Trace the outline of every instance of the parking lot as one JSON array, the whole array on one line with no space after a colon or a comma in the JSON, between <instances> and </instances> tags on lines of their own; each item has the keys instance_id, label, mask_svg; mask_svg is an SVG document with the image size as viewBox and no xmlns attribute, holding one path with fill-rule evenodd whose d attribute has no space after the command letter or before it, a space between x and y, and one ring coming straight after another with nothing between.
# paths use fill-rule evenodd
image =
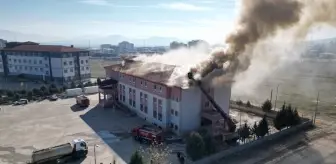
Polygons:
<instances>
[{"instance_id":1,"label":"parking lot","mask_svg":"<svg viewBox=\"0 0 336 164\"><path fill-rule=\"evenodd\" d=\"M110 109L104 109L97 106L98 100L98 95L90 95L91 105L87 108L82 110L73 107L75 100L74 98L59 100L55 102L44 101L36 103L35 102L24 106L1 106L0 117L0 164L15 163L25 163L30 160L31 154L33 150L49 147L71 141L77 138L83 138L88 142L89 150L88 158L82 161L76 163L94 164L94 146L95 148L97 164L104 163L111 163L115 160L117 164L124 163L123 160L127 162L134 151L140 147L144 147L132 139L129 133L133 127L141 125L145 123L141 118L127 116L121 112ZM175 155L171 155L170 160L174 161Z\"/></svg>"}]
</instances>

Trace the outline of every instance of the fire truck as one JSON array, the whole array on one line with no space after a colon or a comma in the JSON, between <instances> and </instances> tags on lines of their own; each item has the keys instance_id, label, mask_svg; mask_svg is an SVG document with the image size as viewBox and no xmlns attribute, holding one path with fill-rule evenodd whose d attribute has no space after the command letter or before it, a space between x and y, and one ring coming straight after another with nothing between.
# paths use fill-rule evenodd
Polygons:
<instances>
[{"instance_id":1,"label":"fire truck","mask_svg":"<svg viewBox=\"0 0 336 164\"><path fill-rule=\"evenodd\" d=\"M160 129L150 125L142 125L144 126L137 127L132 129L132 135L135 140L140 142L149 143L156 143L158 144L163 142L163 131Z\"/></svg>"}]
</instances>

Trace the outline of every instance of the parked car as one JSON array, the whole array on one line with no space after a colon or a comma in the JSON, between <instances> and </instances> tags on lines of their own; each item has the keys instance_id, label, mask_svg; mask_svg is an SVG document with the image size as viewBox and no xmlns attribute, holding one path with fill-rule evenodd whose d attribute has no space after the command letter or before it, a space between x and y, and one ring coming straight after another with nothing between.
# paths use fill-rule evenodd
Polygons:
<instances>
[{"instance_id":1,"label":"parked car","mask_svg":"<svg viewBox=\"0 0 336 164\"><path fill-rule=\"evenodd\" d=\"M58 98L58 96L54 94L50 96L49 99L51 101L56 101Z\"/></svg>"},{"instance_id":2,"label":"parked car","mask_svg":"<svg viewBox=\"0 0 336 164\"><path fill-rule=\"evenodd\" d=\"M28 104L29 101L26 99L21 99L19 100L14 102L13 105L21 105Z\"/></svg>"}]
</instances>

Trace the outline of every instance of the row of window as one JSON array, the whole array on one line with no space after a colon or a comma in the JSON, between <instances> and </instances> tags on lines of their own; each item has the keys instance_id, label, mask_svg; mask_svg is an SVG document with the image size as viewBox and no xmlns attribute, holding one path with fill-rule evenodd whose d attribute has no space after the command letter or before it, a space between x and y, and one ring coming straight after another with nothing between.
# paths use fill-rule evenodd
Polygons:
<instances>
[{"instance_id":1,"label":"row of window","mask_svg":"<svg viewBox=\"0 0 336 164\"><path fill-rule=\"evenodd\" d=\"M175 123L170 123L170 128L176 130L178 130L178 125L174 124Z\"/></svg>"},{"instance_id":2,"label":"row of window","mask_svg":"<svg viewBox=\"0 0 336 164\"><path fill-rule=\"evenodd\" d=\"M160 121L162 121L162 100L155 97L153 97L153 117L159 120Z\"/></svg>"},{"instance_id":3,"label":"row of window","mask_svg":"<svg viewBox=\"0 0 336 164\"><path fill-rule=\"evenodd\" d=\"M18 66L14 65L16 66L9 65L9 68L14 68L16 70L28 70L32 71L33 69L33 67L31 66ZM36 71L40 70L42 73L43 69L44 68L39 68L35 67L34 70Z\"/></svg>"},{"instance_id":4,"label":"row of window","mask_svg":"<svg viewBox=\"0 0 336 164\"><path fill-rule=\"evenodd\" d=\"M35 57L41 56L39 57L44 56L41 52L5 52L6 55L21 56L37 56Z\"/></svg>"},{"instance_id":5,"label":"row of window","mask_svg":"<svg viewBox=\"0 0 336 164\"><path fill-rule=\"evenodd\" d=\"M37 64L37 60L33 60L33 61L30 59L21 59L23 60L19 59L14 59L8 58L9 63L10 62L13 61L14 63L18 62L19 63L23 62L21 63L26 63L33 64L31 63L36 64ZM42 64L42 60L39 60L39 64Z\"/></svg>"},{"instance_id":6,"label":"row of window","mask_svg":"<svg viewBox=\"0 0 336 164\"><path fill-rule=\"evenodd\" d=\"M64 61L63 64L64 66L68 65L69 62L69 65L73 65L73 61L68 61L70 62ZM81 64L84 64L84 60L81 60ZM87 65L89 61L87 60L85 60L85 61Z\"/></svg>"}]
</instances>

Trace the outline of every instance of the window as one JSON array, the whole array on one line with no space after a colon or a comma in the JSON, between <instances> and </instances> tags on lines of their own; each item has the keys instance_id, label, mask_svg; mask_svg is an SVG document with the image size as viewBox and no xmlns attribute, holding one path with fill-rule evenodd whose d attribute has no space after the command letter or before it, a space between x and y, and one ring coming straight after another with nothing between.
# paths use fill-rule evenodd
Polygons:
<instances>
[{"instance_id":1,"label":"window","mask_svg":"<svg viewBox=\"0 0 336 164\"><path fill-rule=\"evenodd\" d=\"M37 62L38 61L34 60L34 64L37 64Z\"/></svg>"},{"instance_id":2,"label":"window","mask_svg":"<svg viewBox=\"0 0 336 164\"><path fill-rule=\"evenodd\" d=\"M16 63L16 61L18 60L14 59L14 63Z\"/></svg>"},{"instance_id":3,"label":"window","mask_svg":"<svg viewBox=\"0 0 336 164\"><path fill-rule=\"evenodd\" d=\"M8 58L8 61L11 61L11 58Z\"/></svg>"},{"instance_id":4,"label":"window","mask_svg":"<svg viewBox=\"0 0 336 164\"><path fill-rule=\"evenodd\" d=\"M158 120L162 121L162 101L160 98L158 101Z\"/></svg>"},{"instance_id":5,"label":"window","mask_svg":"<svg viewBox=\"0 0 336 164\"><path fill-rule=\"evenodd\" d=\"M28 69L26 65L24 68L26 71Z\"/></svg>"},{"instance_id":6,"label":"window","mask_svg":"<svg viewBox=\"0 0 336 164\"><path fill-rule=\"evenodd\" d=\"M21 59L18 59L18 62L21 63Z\"/></svg>"},{"instance_id":7,"label":"window","mask_svg":"<svg viewBox=\"0 0 336 164\"><path fill-rule=\"evenodd\" d=\"M84 62L85 61L81 60L81 64L84 64Z\"/></svg>"},{"instance_id":8,"label":"window","mask_svg":"<svg viewBox=\"0 0 336 164\"><path fill-rule=\"evenodd\" d=\"M81 70L84 71L84 67L81 67Z\"/></svg>"},{"instance_id":9,"label":"window","mask_svg":"<svg viewBox=\"0 0 336 164\"><path fill-rule=\"evenodd\" d=\"M86 63L88 63L88 60L86 60Z\"/></svg>"},{"instance_id":10,"label":"window","mask_svg":"<svg viewBox=\"0 0 336 164\"><path fill-rule=\"evenodd\" d=\"M175 111L175 116L178 116L178 111Z\"/></svg>"},{"instance_id":11,"label":"window","mask_svg":"<svg viewBox=\"0 0 336 164\"><path fill-rule=\"evenodd\" d=\"M144 85L145 83L145 87L147 87L147 82L145 80Z\"/></svg>"},{"instance_id":12,"label":"window","mask_svg":"<svg viewBox=\"0 0 336 164\"><path fill-rule=\"evenodd\" d=\"M36 71L38 71L38 69L36 68L33 69Z\"/></svg>"},{"instance_id":13,"label":"window","mask_svg":"<svg viewBox=\"0 0 336 164\"><path fill-rule=\"evenodd\" d=\"M41 73L43 70L43 68L40 68Z\"/></svg>"},{"instance_id":14,"label":"window","mask_svg":"<svg viewBox=\"0 0 336 164\"><path fill-rule=\"evenodd\" d=\"M125 102L125 86L123 84L123 102Z\"/></svg>"},{"instance_id":15,"label":"window","mask_svg":"<svg viewBox=\"0 0 336 164\"><path fill-rule=\"evenodd\" d=\"M135 107L136 106L135 101L135 96L136 92L134 88L133 90L133 107Z\"/></svg>"},{"instance_id":16,"label":"window","mask_svg":"<svg viewBox=\"0 0 336 164\"><path fill-rule=\"evenodd\" d=\"M44 60L47 60L49 58L45 57L44 56Z\"/></svg>"},{"instance_id":17,"label":"window","mask_svg":"<svg viewBox=\"0 0 336 164\"><path fill-rule=\"evenodd\" d=\"M69 65L72 65L73 63L73 61L69 61Z\"/></svg>"},{"instance_id":18,"label":"window","mask_svg":"<svg viewBox=\"0 0 336 164\"><path fill-rule=\"evenodd\" d=\"M142 80L141 82L140 80L141 86L143 84Z\"/></svg>"},{"instance_id":19,"label":"window","mask_svg":"<svg viewBox=\"0 0 336 164\"><path fill-rule=\"evenodd\" d=\"M70 72L73 72L74 71L73 68L70 68Z\"/></svg>"},{"instance_id":20,"label":"window","mask_svg":"<svg viewBox=\"0 0 336 164\"><path fill-rule=\"evenodd\" d=\"M177 129L178 131L178 126L177 125L174 126L176 131Z\"/></svg>"},{"instance_id":21,"label":"window","mask_svg":"<svg viewBox=\"0 0 336 164\"><path fill-rule=\"evenodd\" d=\"M22 66L19 66L20 71L22 68Z\"/></svg>"},{"instance_id":22,"label":"window","mask_svg":"<svg viewBox=\"0 0 336 164\"><path fill-rule=\"evenodd\" d=\"M171 109L171 115L174 115L174 109Z\"/></svg>"},{"instance_id":23,"label":"window","mask_svg":"<svg viewBox=\"0 0 336 164\"><path fill-rule=\"evenodd\" d=\"M158 116L158 120L162 121L162 113L159 113Z\"/></svg>"},{"instance_id":24,"label":"window","mask_svg":"<svg viewBox=\"0 0 336 164\"><path fill-rule=\"evenodd\" d=\"M26 63L26 59L23 59L23 63Z\"/></svg>"},{"instance_id":25,"label":"window","mask_svg":"<svg viewBox=\"0 0 336 164\"><path fill-rule=\"evenodd\" d=\"M64 64L62 65L65 65L66 67L67 63L66 61L62 63Z\"/></svg>"},{"instance_id":26,"label":"window","mask_svg":"<svg viewBox=\"0 0 336 164\"><path fill-rule=\"evenodd\" d=\"M153 97L153 117L156 118L157 118L157 98Z\"/></svg>"},{"instance_id":27,"label":"window","mask_svg":"<svg viewBox=\"0 0 336 164\"><path fill-rule=\"evenodd\" d=\"M50 65L46 64L45 63L45 67L48 67Z\"/></svg>"},{"instance_id":28,"label":"window","mask_svg":"<svg viewBox=\"0 0 336 164\"><path fill-rule=\"evenodd\" d=\"M89 67L86 67L86 70L89 70Z\"/></svg>"},{"instance_id":29,"label":"window","mask_svg":"<svg viewBox=\"0 0 336 164\"><path fill-rule=\"evenodd\" d=\"M143 102L144 104L143 94L144 93L140 92L140 110L143 111L144 109Z\"/></svg>"},{"instance_id":30,"label":"window","mask_svg":"<svg viewBox=\"0 0 336 164\"><path fill-rule=\"evenodd\" d=\"M162 87L160 85L159 89L161 93L162 91Z\"/></svg>"},{"instance_id":31,"label":"window","mask_svg":"<svg viewBox=\"0 0 336 164\"><path fill-rule=\"evenodd\" d=\"M39 60L39 64L42 64L42 60Z\"/></svg>"},{"instance_id":32,"label":"window","mask_svg":"<svg viewBox=\"0 0 336 164\"><path fill-rule=\"evenodd\" d=\"M154 89L156 89L156 85L154 85Z\"/></svg>"},{"instance_id":33,"label":"window","mask_svg":"<svg viewBox=\"0 0 336 164\"><path fill-rule=\"evenodd\" d=\"M145 97L144 103L145 101L144 106L144 110L147 115L148 112L148 105L147 107L148 103L147 105L148 99L147 101L148 95L146 94L144 94L144 99Z\"/></svg>"},{"instance_id":34,"label":"window","mask_svg":"<svg viewBox=\"0 0 336 164\"><path fill-rule=\"evenodd\" d=\"M31 59L30 60L29 58L28 63L31 63Z\"/></svg>"},{"instance_id":35,"label":"window","mask_svg":"<svg viewBox=\"0 0 336 164\"><path fill-rule=\"evenodd\" d=\"M17 66L14 66L15 69L17 69Z\"/></svg>"},{"instance_id":36,"label":"window","mask_svg":"<svg viewBox=\"0 0 336 164\"><path fill-rule=\"evenodd\" d=\"M64 73L67 73L69 71L66 69L64 69Z\"/></svg>"},{"instance_id":37,"label":"window","mask_svg":"<svg viewBox=\"0 0 336 164\"><path fill-rule=\"evenodd\" d=\"M48 75L49 75L49 71L46 71L45 74Z\"/></svg>"}]
</instances>

